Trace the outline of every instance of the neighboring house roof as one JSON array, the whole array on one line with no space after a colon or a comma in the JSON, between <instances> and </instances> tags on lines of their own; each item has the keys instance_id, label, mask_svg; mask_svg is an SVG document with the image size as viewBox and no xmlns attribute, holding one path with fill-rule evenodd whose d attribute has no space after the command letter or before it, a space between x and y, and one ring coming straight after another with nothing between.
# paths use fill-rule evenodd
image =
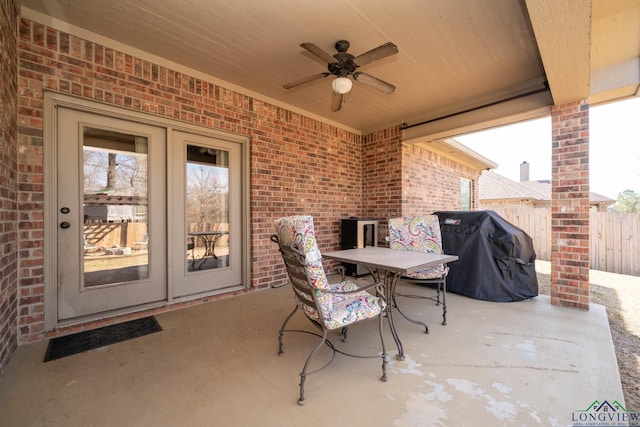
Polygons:
<instances>
[{"instance_id":1,"label":"neighboring house roof","mask_svg":"<svg viewBox=\"0 0 640 427\"><path fill-rule=\"evenodd\" d=\"M551 201L551 183L548 181L526 181L516 182L493 171L483 171L478 180L478 186L479 200L520 200ZM590 192L590 203L606 203L611 204L616 201L594 192Z\"/></svg>"},{"instance_id":2,"label":"neighboring house roof","mask_svg":"<svg viewBox=\"0 0 640 427\"><path fill-rule=\"evenodd\" d=\"M491 171L483 171L478 180L478 186L479 200L511 200L516 199L520 200L525 199L530 199L542 201L545 200L550 200L550 195L531 186L520 185L521 183L517 182Z\"/></svg>"},{"instance_id":3,"label":"neighboring house roof","mask_svg":"<svg viewBox=\"0 0 640 427\"><path fill-rule=\"evenodd\" d=\"M612 199L600 194L592 192L590 192L590 200L593 204L595 202L600 203L604 203L604 202L612 204L617 202L616 200Z\"/></svg>"}]
</instances>

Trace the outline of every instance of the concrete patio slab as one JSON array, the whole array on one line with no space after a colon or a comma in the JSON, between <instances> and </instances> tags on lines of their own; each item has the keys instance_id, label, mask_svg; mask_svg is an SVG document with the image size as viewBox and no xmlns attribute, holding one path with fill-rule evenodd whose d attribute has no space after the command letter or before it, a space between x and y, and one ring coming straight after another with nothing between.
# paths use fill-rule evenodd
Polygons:
<instances>
[{"instance_id":1,"label":"concrete patio slab","mask_svg":"<svg viewBox=\"0 0 640 427\"><path fill-rule=\"evenodd\" d=\"M492 303L449 294L448 326L440 326L441 310L429 301L399 298L402 310L429 323L430 334L398 317L396 322L408 356L403 362L391 357L387 383L380 382L380 359L353 359L339 355L327 369L307 378L306 406L297 406L299 371L316 338L305 334L285 334L285 355L277 357L277 331L294 304L289 286L251 293L156 316L164 331L144 337L43 364L47 341L18 348L0 384L0 426L397 426L570 426L575 411L584 410L596 400L624 403L612 341L604 307L593 304L588 312L550 305L547 296L516 303ZM344 345L336 336L332 341L360 353L376 353L377 324L372 322L350 329L350 341ZM293 322L296 327L313 330L299 313ZM395 352L388 330L385 338L391 354ZM329 357L329 350L323 350L317 360ZM402 284L402 291L414 286Z\"/></svg>"}]
</instances>

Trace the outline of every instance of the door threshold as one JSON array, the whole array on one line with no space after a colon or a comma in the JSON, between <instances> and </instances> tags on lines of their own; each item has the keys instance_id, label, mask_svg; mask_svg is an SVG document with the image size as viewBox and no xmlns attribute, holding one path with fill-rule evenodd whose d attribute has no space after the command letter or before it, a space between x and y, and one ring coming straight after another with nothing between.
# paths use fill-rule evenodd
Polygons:
<instances>
[{"instance_id":1,"label":"door threshold","mask_svg":"<svg viewBox=\"0 0 640 427\"><path fill-rule=\"evenodd\" d=\"M133 314L140 313L153 309L169 306L169 303L165 300L156 302L149 303L133 307L131 307L77 317L75 318L58 320L57 324L53 330L47 331L49 333L79 325L95 322L95 324L85 329L91 329L122 321L131 320Z\"/></svg>"},{"instance_id":2,"label":"door threshold","mask_svg":"<svg viewBox=\"0 0 640 427\"><path fill-rule=\"evenodd\" d=\"M231 294L238 291L245 291L249 288L243 285L234 285L236 286L225 287L225 288L209 291L175 297L171 300L171 304L185 302L200 299L206 298L210 297L223 296L227 294Z\"/></svg>"}]
</instances>

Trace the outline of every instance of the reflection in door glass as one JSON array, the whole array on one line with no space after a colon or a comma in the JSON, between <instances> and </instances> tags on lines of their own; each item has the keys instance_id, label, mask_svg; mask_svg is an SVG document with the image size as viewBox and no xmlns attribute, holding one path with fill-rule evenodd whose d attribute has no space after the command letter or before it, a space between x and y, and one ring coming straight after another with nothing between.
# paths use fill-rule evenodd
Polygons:
<instances>
[{"instance_id":1,"label":"reflection in door glass","mask_svg":"<svg viewBox=\"0 0 640 427\"><path fill-rule=\"evenodd\" d=\"M186 222L186 262L188 271L198 271L225 267L229 266L229 208L228 204L229 186L229 155L227 151L206 147L191 145L187 145L186 186L186 210L185 214Z\"/></svg>"},{"instance_id":2,"label":"reflection in door glass","mask_svg":"<svg viewBox=\"0 0 640 427\"><path fill-rule=\"evenodd\" d=\"M151 248L147 228L148 216L148 143L147 138L128 134L88 127L83 127L83 200L84 211L83 258L84 286L89 287L127 282L149 278L149 252Z\"/></svg>"}]
</instances>

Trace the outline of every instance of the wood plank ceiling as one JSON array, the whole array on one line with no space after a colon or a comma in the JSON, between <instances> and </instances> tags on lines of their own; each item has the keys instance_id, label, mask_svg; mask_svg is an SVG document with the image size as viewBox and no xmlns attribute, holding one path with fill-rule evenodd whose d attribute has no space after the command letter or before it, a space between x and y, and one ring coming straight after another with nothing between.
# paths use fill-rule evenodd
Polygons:
<instances>
[{"instance_id":1,"label":"wood plank ceiling","mask_svg":"<svg viewBox=\"0 0 640 427\"><path fill-rule=\"evenodd\" d=\"M451 133L451 129L471 130L548 113L548 106L591 97L600 103L637 94L639 77L632 75L640 57L640 0L574 0L565 3L554 0L428 0L334 0L312 1L282 0L259 1L163 0L20 0L21 15L112 46L141 52L169 65L178 65L236 90L362 133L400 124L428 121L457 113L544 88L547 80L550 90L528 105L512 109L507 104L500 112L502 120L484 117L448 121L416 135ZM306 76L327 71L327 65L299 45L310 41L332 55L336 41L344 39L351 43L350 52L356 56L389 41L399 46L399 53L364 66L360 70L397 86L395 92L388 95L356 81L339 112L330 111L332 75L288 90L282 85ZM613 70L624 75L612 79Z\"/></svg>"}]
</instances>

